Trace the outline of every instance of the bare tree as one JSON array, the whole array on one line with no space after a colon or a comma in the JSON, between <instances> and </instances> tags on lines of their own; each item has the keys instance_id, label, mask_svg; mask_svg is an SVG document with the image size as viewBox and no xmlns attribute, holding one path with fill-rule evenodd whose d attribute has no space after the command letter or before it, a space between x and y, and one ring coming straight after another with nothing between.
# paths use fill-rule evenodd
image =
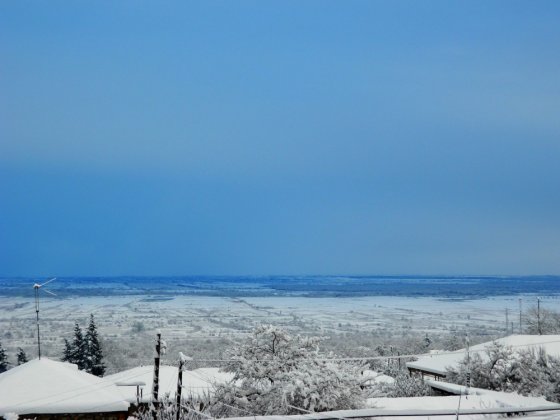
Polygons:
<instances>
[{"instance_id":1,"label":"bare tree","mask_svg":"<svg viewBox=\"0 0 560 420\"><path fill-rule=\"evenodd\" d=\"M560 333L560 315L559 313L542 307L542 305L539 307L536 305L531 307L525 312L524 317L525 331L530 334L536 334L543 335Z\"/></svg>"}]
</instances>

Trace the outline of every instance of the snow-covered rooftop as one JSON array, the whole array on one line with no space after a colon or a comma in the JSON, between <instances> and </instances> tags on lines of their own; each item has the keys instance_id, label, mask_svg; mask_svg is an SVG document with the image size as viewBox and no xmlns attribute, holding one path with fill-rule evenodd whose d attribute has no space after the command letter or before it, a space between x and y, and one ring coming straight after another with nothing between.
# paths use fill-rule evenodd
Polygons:
<instances>
[{"instance_id":1,"label":"snow-covered rooftop","mask_svg":"<svg viewBox=\"0 0 560 420\"><path fill-rule=\"evenodd\" d=\"M427 420L435 418L439 420L455 420L457 416L457 409L461 410L461 420L479 420L483 418L501 418L506 412L529 410L523 418L540 419L557 419L560 411L560 405L547 401L541 397L525 397L515 393L509 393L472 389L474 394L458 396L431 396L400 398L371 398L367 400L367 404L370 408L295 415L282 416L278 415L246 417L231 417L223 420L300 420L347 419L371 417L381 420L385 419L390 420ZM459 397L461 401L459 408Z\"/></svg>"},{"instance_id":2,"label":"snow-covered rooftop","mask_svg":"<svg viewBox=\"0 0 560 420\"><path fill-rule=\"evenodd\" d=\"M543 397L538 397L524 396L514 392L504 392L472 387L468 387L456 384L446 382L431 380L427 380L424 382L433 388L448 392L457 395L469 395L468 399L474 396L482 397L482 399L487 400L491 402L490 407L524 407L551 404L558 405L548 401Z\"/></svg>"},{"instance_id":3,"label":"snow-covered rooftop","mask_svg":"<svg viewBox=\"0 0 560 420\"><path fill-rule=\"evenodd\" d=\"M547 401L542 397L528 397L522 396L516 393L509 393L483 390L471 388L471 393L466 399L464 394L461 398L460 410L466 412L470 410L486 409L490 412L496 409L519 408L546 407L559 408L558 404L555 404ZM373 398L368 400L368 405L375 408L379 409L395 411L401 410L405 411L430 413L430 411L435 413L440 410L457 410L459 403L459 396L443 396L437 397L425 396L423 397L397 398ZM480 415L467 415L459 417L462 419L481 419ZM456 418L455 413L447 416L439 416L438 419L442 420L447 419L451 420ZM424 418L431 418L427 414ZM557 411L554 415L558 415Z\"/></svg>"},{"instance_id":4,"label":"snow-covered rooftop","mask_svg":"<svg viewBox=\"0 0 560 420\"><path fill-rule=\"evenodd\" d=\"M154 366L141 366L111 375L104 378L118 385L119 390L126 401L133 402L137 402L137 387L138 383L144 383L145 385L141 386L142 392L141 402L151 402L154 370ZM189 396L199 397L212 392L215 384L228 382L233 378L233 374L225 372L221 372L219 368L201 368L191 371L184 370L182 379L183 387L183 395L188 398ZM178 368L174 366L160 365L159 382L159 397L163 398L166 394L173 398L176 393L177 386Z\"/></svg>"},{"instance_id":5,"label":"snow-covered rooftop","mask_svg":"<svg viewBox=\"0 0 560 420\"><path fill-rule=\"evenodd\" d=\"M35 359L0 374L0 415L9 413L24 414L81 413L104 412L122 412L128 410L129 404L122 397L114 383L79 370L75 364L55 361L44 357L40 359Z\"/></svg>"},{"instance_id":6,"label":"snow-covered rooftop","mask_svg":"<svg viewBox=\"0 0 560 420\"><path fill-rule=\"evenodd\" d=\"M416 369L442 376L445 376L448 367L454 367L466 356L466 350L462 349L454 352L444 352L428 354L424 356L420 356L417 361L406 363L408 368ZM524 349L537 348L542 347L550 355L560 357L560 335L513 335L496 340L496 342L512 347L514 351ZM486 348L494 342L487 342L470 347L470 352L480 354L484 359Z\"/></svg>"},{"instance_id":7,"label":"snow-covered rooftop","mask_svg":"<svg viewBox=\"0 0 560 420\"><path fill-rule=\"evenodd\" d=\"M321 420L373 418L380 420L428 420L432 419L445 420L456 420L459 406L459 396L432 397L426 396L422 397L398 398L375 398L367 401L374 407L365 409L343 410L295 415L278 415L222 418L224 420ZM525 413L523 419L558 420L560 405L546 401L542 402L534 398L521 401L515 405L503 404L487 396L461 396L460 419L466 420L494 419L503 417L508 413Z\"/></svg>"}]
</instances>

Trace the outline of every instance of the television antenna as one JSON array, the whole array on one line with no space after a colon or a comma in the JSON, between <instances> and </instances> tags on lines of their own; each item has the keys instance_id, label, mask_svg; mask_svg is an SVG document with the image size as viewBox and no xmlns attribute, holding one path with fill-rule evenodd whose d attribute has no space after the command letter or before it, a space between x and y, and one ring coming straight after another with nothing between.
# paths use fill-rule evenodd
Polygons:
<instances>
[{"instance_id":1,"label":"television antenna","mask_svg":"<svg viewBox=\"0 0 560 420\"><path fill-rule=\"evenodd\" d=\"M38 354L38 358L41 359L40 335L39 316L39 308L40 310L39 301L39 289L53 281L57 279L54 277L41 284L35 283L33 286L35 298L36 321L37 327L37 334ZM41 289L46 293L56 296L57 295L46 289Z\"/></svg>"}]
</instances>

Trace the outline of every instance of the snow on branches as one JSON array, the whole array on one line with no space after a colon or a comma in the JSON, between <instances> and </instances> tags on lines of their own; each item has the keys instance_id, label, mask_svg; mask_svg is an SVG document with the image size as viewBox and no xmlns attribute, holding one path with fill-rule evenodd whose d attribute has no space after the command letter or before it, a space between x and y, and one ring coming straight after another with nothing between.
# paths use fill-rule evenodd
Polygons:
<instances>
[{"instance_id":1,"label":"snow on branches","mask_svg":"<svg viewBox=\"0 0 560 420\"><path fill-rule=\"evenodd\" d=\"M232 361L227 364L224 370L234 373L233 382L217 386L214 405L210 410L216 415L240 415L240 410L254 414L299 414L303 411L320 411L358 408L363 406L364 394L362 389L363 379L360 373L363 367L345 362L338 362L318 359L320 338L288 334L286 330L270 325L262 325L254 329L252 335L243 343L229 350L227 354Z\"/></svg>"},{"instance_id":2,"label":"snow on branches","mask_svg":"<svg viewBox=\"0 0 560 420\"><path fill-rule=\"evenodd\" d=\"M543 348L514 351L510 346L506 346L496 341L486 349L486 354L482 356L476 353L469 358L465 357L456 368L449 368L446 377L448 381L466 386L468 373L470 374L472 386L491 390L513 392L528 396L543 396L550 401L560 402L560 359L546 354Z\"/></svg>"}]
</instances>

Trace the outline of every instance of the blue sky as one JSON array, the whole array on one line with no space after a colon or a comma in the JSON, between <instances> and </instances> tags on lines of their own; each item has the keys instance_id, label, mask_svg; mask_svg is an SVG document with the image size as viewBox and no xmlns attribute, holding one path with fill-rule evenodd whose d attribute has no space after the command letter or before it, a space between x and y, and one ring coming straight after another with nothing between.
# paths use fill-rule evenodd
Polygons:
<instances>
[{"instance_id":1,"label":"blue sky","mask_svg":"<svg viewBox=\"0 0 560 420\"><path fill-rule=\"evenodd\" d=\"M2 1L0 8L0 276L62 275L299 274L560 274L560 3L555 1L318 1L112 2Z\"/></svg>"}]
</instances>

